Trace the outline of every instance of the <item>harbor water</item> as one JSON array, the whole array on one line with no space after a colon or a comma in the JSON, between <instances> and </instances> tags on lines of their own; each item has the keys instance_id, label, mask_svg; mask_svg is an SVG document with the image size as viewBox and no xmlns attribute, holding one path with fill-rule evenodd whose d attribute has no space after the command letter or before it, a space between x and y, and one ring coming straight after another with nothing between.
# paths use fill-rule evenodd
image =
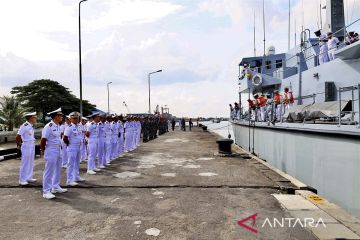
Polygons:
<instances>
[{"instance_id":1,"label":"harbor water","mask_svg":"<svg viewBox=\"0 0 360 240\"><path fill-rule=\"evenodd\" d=\"M218 134L224 138L228 138L229 133L231 135L231 139L234 140L234 136L233 129L230 122L226 121L221 121L220 123L216 123L209 121L200 122L200 123L206 125L210 131L214 132Z\"/></svg>"}]
</instances>

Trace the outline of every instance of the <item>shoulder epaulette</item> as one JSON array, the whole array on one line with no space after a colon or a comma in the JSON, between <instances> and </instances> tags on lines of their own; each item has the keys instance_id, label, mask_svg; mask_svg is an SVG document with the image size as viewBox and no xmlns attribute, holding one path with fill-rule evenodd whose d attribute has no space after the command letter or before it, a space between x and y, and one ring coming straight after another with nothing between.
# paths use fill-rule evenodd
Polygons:
<instances>
[{"instance_id":1,"label":"shoulder epaulette","mask_svg":"<svg viewBox=\"0 0 360 240\"><path fill-rule=\"evenodd\" d=\"M90 123L93 125L94 123L95 122Z\"/></svg>"},{"instance_id":2,"label":"shoulder epaulette","mask_svg":"<svg viewBox=\"0 0 360 240\"><path fill-rule=\"evenodd\" d=\"M53 124L51 123L49 123L50 128Z\"/></svg>"},{"instance_id":3,"label":"shoulder epaulette","mask_svg":"<svg viewBox=\"0 0 360 240\"><path fill-rule=\"evenodd\" d=\"M24 126L28 126L28 123L24 123Z\"/></svg>"}]
</instances>

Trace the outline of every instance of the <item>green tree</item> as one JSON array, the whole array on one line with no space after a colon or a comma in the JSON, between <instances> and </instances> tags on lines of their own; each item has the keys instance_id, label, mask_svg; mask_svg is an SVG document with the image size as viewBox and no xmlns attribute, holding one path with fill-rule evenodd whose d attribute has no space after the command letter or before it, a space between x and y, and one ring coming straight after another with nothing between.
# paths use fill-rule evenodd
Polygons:
<instances>
[{"instance_id":1,"label":"green tree","mask_svg":"<svg viewBox=\"0 0 360 240\"><path fill-rule=\"evenodd\" d=\"M19 86L13 87L11 93L15 95L22 103L24 107L34 110L42 115L43 122L45 122L45 118L47 113L61 107L63 112L67 114L73 111L79 111L79 104L80 100L76 96L72 94L70 90L59 83L55 81L48 79L42 79L40 80L35 80L27 85L23 86ZM83 100L83 115L89 115L96 106L90 103L87 100Z\"/></svg>"},{"instance_id":2,"label":"green tree","mask_svg":"<svg viewBox=\"0 0 360 240\"><path fill-rule=\"evenodd\" d=\"M5 125L7 125L8 131L13 131L14 127L19 127L20 125L24 120L23 115L25 111L26 110L21 107L20 101L18 100L13 96L2 96L4 97L0 97L0 118Z\"/></svg>"}]
</instances>

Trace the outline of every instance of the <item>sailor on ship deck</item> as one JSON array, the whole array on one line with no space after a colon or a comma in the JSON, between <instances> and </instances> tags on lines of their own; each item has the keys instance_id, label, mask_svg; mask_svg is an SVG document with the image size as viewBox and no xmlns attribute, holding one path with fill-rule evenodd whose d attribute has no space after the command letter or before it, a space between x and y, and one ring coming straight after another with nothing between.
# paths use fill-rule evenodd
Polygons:
<instances>
[{"instance_id":1,"label":"sailor on ship deck","mask_svg":"<svg viewBox=\"0 0 360 240\"><path fill-rule=\"evenodd\" d=\"M340 42L337 37L333 36L333 34L332 32L328 32L327 34L328 38L327 47L328 45L328 55L329 61L331 61L335 59L335 52L337 49L340 43Z\"/></svg>"}]
</instances>

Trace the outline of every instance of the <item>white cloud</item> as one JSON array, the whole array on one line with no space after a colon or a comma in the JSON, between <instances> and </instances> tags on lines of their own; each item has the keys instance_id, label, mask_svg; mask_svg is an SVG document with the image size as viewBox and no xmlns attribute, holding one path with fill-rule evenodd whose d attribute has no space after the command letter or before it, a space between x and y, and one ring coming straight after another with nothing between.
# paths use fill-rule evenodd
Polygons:
<instances>
[{"instance_id":1,"label":"white cloud","mask_svg":"<svg viewBox=\"0 0 360 240\"><path fill-rule=\"evenodd\" d=\"M105 2L98 0L94 0L91 2L87 2L83 12L84 16L89 19L85 21L84 26L86 31L92 31L100 29L107 27L115 26L127 24L131 24L148 23L156 21L166 16L182 9L181 5L176 5L168 2L164 2L148 0L149 1L131 0L125 0L121 1L117 0L109 0ZM86 8L90 7L89 5L94 8L98 6L107 8L102 12L100 16L96 18L92 17L86 12Z\"/></svg>"},{"instance_id":2,"label":"white cloud","mask_svg":"<svg viewBox=\"0 0 360 240\"><path fill-rule=\"evenodd\" d=\"M262 52L262 33L261 0L207 0L181 4L181 1L135 0L88 0L82 7L83 31L83 91L84 99L88 99L102 109L107 110L106 82L113 81L110 88L111 100L111 110L118 113L127 113L122 103L126 101L132 112L147 112L148 91L147 82L147 73L162 68L163 72L152 76L152 110L156 104L167 105L174 114L180 116L226 116L228 112L227 105L237 100L237 65L242 57L253 55L252 33L254 8L256 10L257 38L256 42L258 53ZM9 93L11 86L27 83L34 79L51 78L70 88L75 95L79 95L77 47L77 1L69 0L1 0L0 5L0 28L4 33L0 39L0 95ZM267 38L267 45L275 45L278 52L287 49L287 0L266 0ZM316 1L304 0L305 26L315 29L317 18ZM296 16L298 20L298 32L301 24L301 0L293 1L292 20ZM359 7L351 15L358 16Z\"/></svg>"},{"instance_id":3,"label":"white cloud","mask_svg":"<svg viewBox=\"0 0 360 240\"><path fill-rule=\"evenodd\" d=\"M64 0L2 0L0 4L0 28L3 33L0 39L0 52L11 52L17 55L34 61L51 60L65 60L74 59L78 56L76 51L69 49L70 42L57 41L57 39L49 39L49 35L64 32L71 34L77 41L78 21L78 1L67 2L66 5ZM82 26L83 34L126 24L147 23L156 21L164 17L181 9L181 6L165 2L152 1L128 0L121 1L117 0L91 0L82 4Z\"/></svg>"}]
</instances>

